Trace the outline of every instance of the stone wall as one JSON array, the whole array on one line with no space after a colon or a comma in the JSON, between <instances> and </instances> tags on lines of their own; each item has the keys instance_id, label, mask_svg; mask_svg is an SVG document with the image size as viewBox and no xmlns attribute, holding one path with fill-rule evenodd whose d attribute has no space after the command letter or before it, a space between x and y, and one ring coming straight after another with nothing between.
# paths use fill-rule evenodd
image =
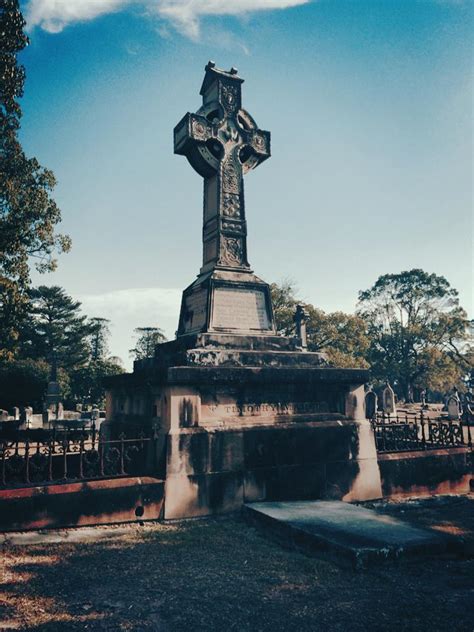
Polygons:
<instances>
[{"instance_id":1,"label":"stone wall","mask_svg":"<svg viewBox=\"0 0 474 632\"><path fill-rule=\"evenodd\" d=\"M192 428L173 431L168 434L165 515L167 519L210 514L238 510L244 503L265 500L319 499L366 500L381 497L380 479L370 425L362 421L339 421L284 423L265 427L213 428Z\"/></svg>"},{"instance_id":2,"label":"stone wall","mask_svg":"<svg viewBox=\"0 0 474 632\"><path fill-rule=\"evenodd\" d=\"M423 451L379 454L378 460L381 476L383 496L393 498L407 496L423 496L435 494L456 494L469 492L474 480L474 454L469 448L451 448Z\"/></svg>"}]
</instances>

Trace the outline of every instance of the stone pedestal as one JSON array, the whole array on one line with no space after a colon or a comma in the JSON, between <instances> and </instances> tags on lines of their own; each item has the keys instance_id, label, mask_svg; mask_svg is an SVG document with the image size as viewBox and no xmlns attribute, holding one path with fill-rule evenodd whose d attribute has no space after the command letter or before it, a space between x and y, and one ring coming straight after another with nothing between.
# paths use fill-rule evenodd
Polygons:
<instances>
[{"instance_id":1,"label":"stone pedestal","mask_svg":"<svg viewBox=\"0 0 474 632\"><path fill-rule=\"evenodd\" d=\"M250 272L238 272L230 270L215 270L214 272L201 274L194 283L184 291L182 301L178 331L178 336L202 332L218 333L222 332L249 335L275 335L269 286Z\"/></svg>"},{"instance_id":2,"label":"stone pedestal","mask_svg":"<svg viewBox=\"0 0 474 632\"><path fill-rule=\"evenodd\" d=\"M157 346L155 359L135 363L134 373L108 379L108 418L131 422L141 418L144 423L155 424L163 437L164 448L161 468L165 475L165 519L179 518L237 510L243 503L252 501L326 498L350 500L364 500L381 497L381 488L372 429L365 417L363 385L369 375L366 370L328 368L322 354L298 352L296 340L274 336L263 337L198 334Z\"/></svg>"}]
</instances>

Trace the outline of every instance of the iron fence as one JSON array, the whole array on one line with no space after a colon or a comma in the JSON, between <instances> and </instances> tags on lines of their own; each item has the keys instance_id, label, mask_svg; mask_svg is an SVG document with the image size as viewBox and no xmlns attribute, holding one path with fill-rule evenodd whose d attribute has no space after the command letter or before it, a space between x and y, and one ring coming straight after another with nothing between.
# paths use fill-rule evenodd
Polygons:
<instances>
[{"instance_id":1,"label":"iron fence","mask_svg":"<svg viewBox=\"0 0 474 632\"><path fill-rule=\"evenodd\" d=\"M433 419L422 412L393 416L379 415L371 420L374 431L377 452L395 452L425 450L444 448L465 447L472 449L473 443L474 429L471 419L450 420L446 418L439 418Z\"/></svg>"},{"instance_id":2,"label":"iron fence","mask_svg":"<svg viewBox=\"0 0 474 632\"><path fill-rule=\"evenodd\" d=\"M0 487L12 487L33 484L39 485L54 482L61 483L88 480L144 475L148 473L150 459L153 455L153 445L156 437L143 434L131 438L122 433L115 439L105 439L93 425L90 429L70 430L66 429L52 432L28 433L19 433L15 436L0 437Z\"/></svg>"}]
</instances>

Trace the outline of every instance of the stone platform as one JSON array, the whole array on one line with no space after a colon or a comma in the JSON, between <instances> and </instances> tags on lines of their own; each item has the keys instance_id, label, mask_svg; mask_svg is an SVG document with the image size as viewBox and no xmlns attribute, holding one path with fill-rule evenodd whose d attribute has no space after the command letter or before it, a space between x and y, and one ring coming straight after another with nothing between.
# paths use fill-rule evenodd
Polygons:
<instances>
[{"instance_id":1,"label":"stone platform","mask_svg":"<svg viewBox=\"0 0 474 632\"><path fill-rule=\"evenodd\" d=\"M304 501L302 502L269 502L248 504L244 506L245 515L249 520L286 544L326 557L343 564L349 564L358 570L374 563L402 557L457 552L462 551L462 541L453 536L416 527L390 516L380 514L375 511L340 501Z\"/></svg>"}]
</instances>

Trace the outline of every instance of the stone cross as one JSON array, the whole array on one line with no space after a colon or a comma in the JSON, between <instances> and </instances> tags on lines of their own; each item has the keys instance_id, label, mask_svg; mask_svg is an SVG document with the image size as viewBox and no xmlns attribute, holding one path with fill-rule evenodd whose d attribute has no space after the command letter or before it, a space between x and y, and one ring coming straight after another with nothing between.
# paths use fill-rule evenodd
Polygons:
<instances>
[{"instance_id":1,"label":"stone cross","mask_svg":"<svg viewBox=\"0 0 474 632\"><path fill-rule=\"evenodd\" d=\"M303 305L299 304L296 307L296 311L294 317L296 328L296 335L299 341L300 346L303 350L307 350L307 328L306 324L308 317L307 313Z\"/></svg>"},{"instance_id":2,"label":"stone cross","mask_svg":"<svg viewBox=\"0 0 474 632\"><path fill-rule=\"evenodd\" d=\"M210 60L205 69L206 73L200 92L203 98L203 105L195 114L187 113L174 129L174 153L186 156L191 165L204 179L203 260L202 273L215 269L249 270L246 239L247 231L245 216L243 177L245 173L254 168L270 156L270 133L259 129L254 119L241 106L241 86L244 81L233 67L229 72L218 69Z\"/></svg>"}]
</instances>

